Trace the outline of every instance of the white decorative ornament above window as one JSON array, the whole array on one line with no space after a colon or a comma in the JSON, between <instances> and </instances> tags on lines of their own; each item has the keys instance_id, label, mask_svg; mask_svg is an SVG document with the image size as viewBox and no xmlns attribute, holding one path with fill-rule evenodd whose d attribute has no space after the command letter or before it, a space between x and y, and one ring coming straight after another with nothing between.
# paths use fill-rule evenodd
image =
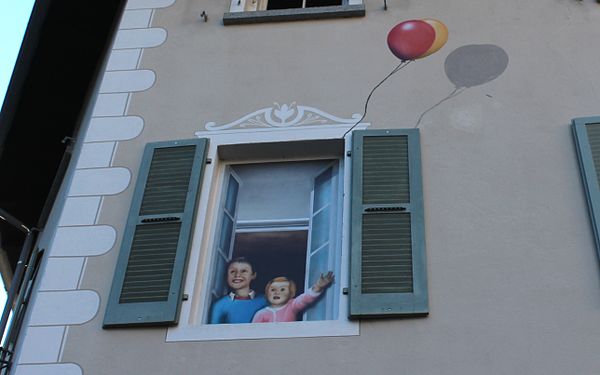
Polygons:
<instances>
[{"instance_id":1,"label":"white decorative ornament above window","mask_svg":"<svg viewBox=\"0 0 600 375\"><path fill-rule=\"evenodd\" d=\"M273 107L264 108L253 112L235 121L222 125L218 125L214 122L209 122L205 124L206 130L225 130L235 128L259 127L282 128L311 125L350 125L354 124L361 118L361 114L356 113L350 118L341 118L312 107L296 105L296 102L281 105L275 102Z\"/></svg>"}]
</instances>

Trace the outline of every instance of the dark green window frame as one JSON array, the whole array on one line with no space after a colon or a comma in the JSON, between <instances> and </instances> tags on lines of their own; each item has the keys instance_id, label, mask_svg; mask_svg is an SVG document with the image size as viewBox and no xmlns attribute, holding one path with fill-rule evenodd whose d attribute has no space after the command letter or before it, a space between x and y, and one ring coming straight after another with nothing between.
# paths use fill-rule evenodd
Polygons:
<instances>
[{"instance_id":1,"label":"dark green window frame","mask_svg":"<svg viewBox=\"0 0 600 375\"><path fill-rule=\"evenodd\" d=\"M103 328L141 325L172 325L177 323L182 298L183 286L197 199L199 194L208 146L208 139L187 140L151 143L146 145L134 191L128 219L125 229L104 319Z\"/></svg>"},{"instance_id":2,"label":"dark green window frame","mask_svg":"<svg viewBox=\"0 0 600 375\"><path fill-rule=\"evenodd\" d=\"M425 247L424 216L421 171L419 129L359 130L353 133L352 162L351 244L350 257L351 276L350 281L350 318L423 316L428 314L428 298Z\"/></svg>"},{"instance_id":3,"label":"dark green window frame","mask_svg":"<svg viewBox=\"0 0 600 375\"><path fill-rule=\"evenodd\" d=\"M595 241L597 251L600 257L600 227L598 226L600 222L600 183L598 178L600 170L600 115L593 117L588 117L576 118L572 120L572 126L579 163L587 200Z\"/></svg>"}]
</instances>

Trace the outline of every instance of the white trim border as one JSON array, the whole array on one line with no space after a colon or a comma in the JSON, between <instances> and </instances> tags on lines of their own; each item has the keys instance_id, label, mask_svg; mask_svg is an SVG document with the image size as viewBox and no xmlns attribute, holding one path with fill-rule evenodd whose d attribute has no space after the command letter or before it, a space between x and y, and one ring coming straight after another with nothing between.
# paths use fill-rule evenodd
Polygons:
<instances>
[{"instance_id":1,"label":"white trim border","mask_svg":"<svg viewBox=\"0 0 600 375\"><path fill-rule=\"evenodd\" d=\"M229 130L208 130L195 132L196 136L210 138L207 158L213 159L212 163L207 165L205 170L198 212L206 212L206 215L198 215L193 232L190 257L184 291L190 298L182 304L179 324L167 330L166 342L254 339L336 336L348 336L359 335L360 323L347 320L348 298L345 294L340 297L339 314L337 320L259 324L224 324L214 325L202 324L208 294L207 287L211 275L208 271L213 260L212 252L218 218L217 204L224 178L226 163L219 160L218 153L219 146L238 144L256 144L268 142L313 141L325 139L340 139L356 120L349 121L342 124L335 124L243 129ZM347 288L349 256L349 223L350 203L348 194L344 194L342 214L342 259L339 278L340 290ZM344 177L343 190L349 192L350 186L351 163L346 163L346 152L350 150L351 132L344 137L345 149L341 165ZM361 123L354 129L361 130L366 128L371 124Z\"/></svg>"}]
</instances>

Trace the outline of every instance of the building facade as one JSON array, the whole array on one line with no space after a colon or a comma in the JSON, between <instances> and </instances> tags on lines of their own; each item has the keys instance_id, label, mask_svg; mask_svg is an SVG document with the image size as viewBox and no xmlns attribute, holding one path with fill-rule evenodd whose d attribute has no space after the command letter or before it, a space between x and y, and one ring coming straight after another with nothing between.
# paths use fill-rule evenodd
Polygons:
<instances>
[{"instance_id":1,"label":"building facade","mask_svg":"<svg viewBox=\"0 0 600 375\"><path fill-rule=\"evenodd\" d=\"M600 6L591 0L552 2L386 2L358 2L294 4L291 9L274 2L182 0L129 0L75 146L74 156L39 246L46 249L16 352L14 372L20 375L62 374L189 373L193 372L266 374L278 372L348 374L356 373L467 374L595 374L600 364L600 271L587 200L593 181L582 178L578 155L586 161L581 139L572 137L572 118L589 118L583 124L598 122L600 91L600 52L585 40L600 40ZM406 64L374 92L365 113L368 93L401 62L387 48L386 33L400 21L427 18L439 19L449 27L449 41L438 53ZM297 300L316 292L309 305L299 307L290 322L252 323L251 318L257 310L278 311L268 281L283 276L295 282ZM248 318L237 318L235 280L228 262L251 265L248 282L257 302Z\"/></svg>"}]
</instances>

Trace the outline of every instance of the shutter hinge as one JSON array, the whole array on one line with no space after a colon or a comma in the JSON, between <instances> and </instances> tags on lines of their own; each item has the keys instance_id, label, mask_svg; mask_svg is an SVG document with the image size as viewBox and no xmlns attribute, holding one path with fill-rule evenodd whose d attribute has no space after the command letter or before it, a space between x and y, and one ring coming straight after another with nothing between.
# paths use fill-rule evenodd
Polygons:
<instances>
[{"instance_id":1,"label":"shutter hinge","mask_svg":"<svg viewBox=\"0 0 600 375\"><path fill-rule=\"evenodd\" d=\"M206 164L211 164L212 163L212 159L210 158L206 158Z\"/></svg>"},{"instance_id":2,"label":"shutter hinge","mask_svg":"<svg viewBox=\"0 0 600 375\"><path fill-rule=\"evenodd\" d=\"M346 155L347 157L351 157L352 155L352 151L347 151Z\"/></svg>"},{"instance_id":3,"label":"shutter hinge","mask_svg":"<svg viewBox=\"0 0 600 375\"><path fill-rule=\"evenodd\" d=\"M182 296L182 301L187 301L189 299L189 295L186 293L185 292Z\"/></svg>"},{"instance_id":4,"label":"shutter hinge","mask_svg":"<svg viewBox=\"0 0 600 375\"><path fill-rule=\"evenodd\" d=\"M342 291L343 295L347 295L349 294L349 290L346 286L346 288L343 288Z\"/></svg>"}]
</instances>

